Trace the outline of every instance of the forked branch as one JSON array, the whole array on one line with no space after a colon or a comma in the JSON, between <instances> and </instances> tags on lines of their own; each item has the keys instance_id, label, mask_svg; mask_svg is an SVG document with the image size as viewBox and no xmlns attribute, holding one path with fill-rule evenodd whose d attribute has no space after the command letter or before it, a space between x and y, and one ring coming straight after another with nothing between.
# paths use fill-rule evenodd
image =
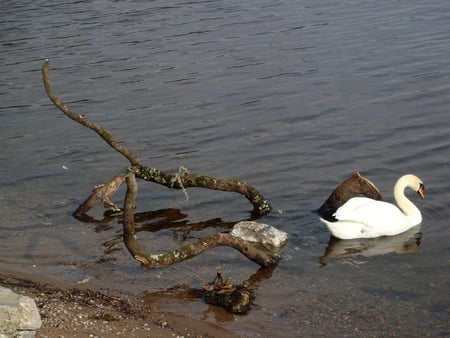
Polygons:
<instances>
[{"instance_id":1,"label":"forked branch","mask_svg":"<svg viewBox=\"0 0 450 338\"><path fill-rule=\"evenodd\" d=\"M94 131L114 149L126 157L129 161L131 166L105 183L95 186L91 194L75 211L74 216L80 219L100 200L103 202L104 206L115 211L121 210L112 201L112 197L121 185L126 182L127 190L123 205L123 218L124 240L125 245L134 258L140 262L143 266L151 268L161 267L180 262L193 257L217 246L228 246L239 251L249 259L263 266L275 266L279 258L256 248L246 241L226 233L220 233L201 239L194 243L186 245L176 250L161 254L149 254L140 246L136 239L134 217L137 188L136 177L175 189L184 189L192 187L197 187L223 191L236 192L245 196L253 205L253 214L259 216L266 214L271 210L269 202L255 189L247 183L238 179L220 178L191 173L185 169L174 175L167 174L157 169L145 166L134 152L117 142L115 138L106 130L73 111L58 98L54 92L49 80L48 61L46 60L42 68L42 75L46 93L55 106L71 119Z\"/></svg>"}]
</instances>

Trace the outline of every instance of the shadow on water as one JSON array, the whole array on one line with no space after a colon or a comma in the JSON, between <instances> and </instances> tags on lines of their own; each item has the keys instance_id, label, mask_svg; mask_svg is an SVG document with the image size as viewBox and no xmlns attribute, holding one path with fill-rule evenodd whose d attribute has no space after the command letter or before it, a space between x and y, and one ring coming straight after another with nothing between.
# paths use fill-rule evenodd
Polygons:
<instances>
[{"instance_id":1,"label":"shadow on water","mask_svg":"<svg viewBox=\"0 0 450 338\"><path fill-rule=\"evenodd\" d=\"M134 221L138 224L135 228L136 232L145 231L155 232L164 229L177 228L175 229L183 228L190 229L190 231L199 231L209 227L231 228L237 222L224 222L219 218L198 222L192 222L187 219L188 215L184 213L178 208L168 208L166 209L162 209L150 211L140 212L134 214ZM98 219L92 216L85 214L76 217L84 223L91 223L98 224L96 231L108 230L108 226L102 227L103 224L114 222L121 224L123 220L122 213L117 213L113 211L106 211L104 214L102 219Z\"/></svg>"}]
</instances>

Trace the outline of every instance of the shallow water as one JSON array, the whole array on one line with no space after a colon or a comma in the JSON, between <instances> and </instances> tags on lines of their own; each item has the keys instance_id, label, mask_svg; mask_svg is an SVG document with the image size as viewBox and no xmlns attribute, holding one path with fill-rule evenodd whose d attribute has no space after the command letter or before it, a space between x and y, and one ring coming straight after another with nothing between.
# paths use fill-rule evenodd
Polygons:
<instances>
[{"instance_id":1,"label":"shallow water","mask_svg":"<svg viewBox=\"0 0 450 338\"><path fill-rule=\"evenodd\" d=\"M148 298L163 293L158 307L209 321L239 335L333 335L448 335L449 286L448 203L450 143L449 100L450 78L450 3L444 0L431 2L283 1L97 1L80 2L6 1L0 5L1 78L0 87L0 209L3 217L0 223L0 266L5 270L51 275L73 283L86 282L97 288L147 293ZM108 180L128 164L96 135L66 118L47 100L39 72L45 58L50 59L50 75L56 92L72 109L99 123L138 154L147 165L173 172L180 166L208 175L241 177L268 197L275 210L261 220L289 233L290 239L277 268L260 282L255 307L248 316L232 316L205 305L201 299L186 296L180 285L196 289L212 279L217 267L237 281L249 278L259 268L229 248L218 248L192 260L166 269L142 271L125 251L120 239L121 226L115 219L109 223L81 223L70 216L95 185ZM426 196L423 202L411 196L423 212L420 246L413 248L416 236L348 245L375 248L353 256L323 258L330 236L314 213L336 185L358 170L375 183L388 200L396 179L404 173L415 173L425 181ZM140 183L138 212L173 208L185 215L174 230L139 232L140 239L156 251L178 246L187 238L196 238L223 229L217 226L200 232L190 228L192 223L218 218L231 223L249 217L250 205L239 195L192 189L187 202L182 192ZM101 220L100 208L91 213ZM408 250L397 250L405 240Z\"/></svg>"}]
</instances>

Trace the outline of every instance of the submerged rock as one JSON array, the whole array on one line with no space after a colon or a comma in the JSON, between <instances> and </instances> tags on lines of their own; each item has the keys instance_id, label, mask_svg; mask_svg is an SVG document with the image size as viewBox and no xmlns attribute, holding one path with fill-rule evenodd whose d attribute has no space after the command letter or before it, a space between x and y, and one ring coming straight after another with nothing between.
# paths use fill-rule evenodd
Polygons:
<instances>
[{"instance_id":1,"label":"submerged rock","mask_svg":"<svg viewBox=\"0 0 450 338\"><path fill-rule=\"evenodd\" d=\"M35 337L36 330L41 327L41 320L35 301L29 297L16 294L12 290L0 286L0 337L9 337L30 338Z\"/></svg>"},{"instance_id":2,"label":"submerged rock","mask_svg":"<svg viewBox=\"0 0 450 338\"><path fill-rule=\"evenodd\" d=\"M235 236L247 241L251 242L255 242L260 244L269 249L276 249L282 247L286 243L288 238L287 233L279 230L272 226L265 224L252 221L242 221L235 224L231 232L231 235Z\"/></svg>"}]
</instances>

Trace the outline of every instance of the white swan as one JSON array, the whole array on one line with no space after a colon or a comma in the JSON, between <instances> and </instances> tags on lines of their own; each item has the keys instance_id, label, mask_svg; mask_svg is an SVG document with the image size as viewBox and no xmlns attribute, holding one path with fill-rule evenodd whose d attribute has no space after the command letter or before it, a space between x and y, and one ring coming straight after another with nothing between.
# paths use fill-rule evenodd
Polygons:
<instances>
[{"instance_id":1,"label":"white swan","mask_svg":"<svg viewBox=\"0 0 450 338\"><path fill-rule=\"evenodd\" d=\"M374 200L366 197L353 197L340 207L337 210L333 215L338 221L333 222L320 218L321 222L325 224L333 236L342 239L369 238L384 236L390 236L399 234L421 223L422 217L420 210L405 196L404 191L407 187L416 191L423 200L424 194L424 186L422 181L417 176L411 175L403 175L396 183L394 189L394 197L399 207L383 201Z\"/></svg>"}]
</instances>

